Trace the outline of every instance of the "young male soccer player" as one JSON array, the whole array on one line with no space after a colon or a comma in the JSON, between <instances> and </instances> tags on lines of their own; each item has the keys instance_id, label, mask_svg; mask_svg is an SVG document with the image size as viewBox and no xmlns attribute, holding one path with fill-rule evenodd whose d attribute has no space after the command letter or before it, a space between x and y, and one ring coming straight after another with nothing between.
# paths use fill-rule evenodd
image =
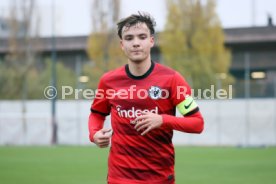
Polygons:
<instances>
[{"instance_id":1,"label":"young male soccer player","mask_svg":"<svg viewBox=\"0 0 276 184\"><path fill-rule=\"evenodd\" d=\"M184 78L177 72L163 65L151 61L150 51L154 44L154 31L155 21L147 14L138 14L129 16L118 23L118 34L121 40L120 43L122 49L127 57L127 64L124 66L103 75L100 80L98 88L98 92L91 107L91 113L89 117L89 124L90 140L101 148L107 147L111 143L108 164L108 173L107 182L110 184L175 184L174 167L174 148L172 142L173 130L176 130L189 133L202 133L204 122L197 105L191 96L191 90ZM103 129L104 118L111 113L111 121L113 132L111 135L111 129ZM176 106L183 117L175 117L175 112Z\"/></svg>"}]
</instances>

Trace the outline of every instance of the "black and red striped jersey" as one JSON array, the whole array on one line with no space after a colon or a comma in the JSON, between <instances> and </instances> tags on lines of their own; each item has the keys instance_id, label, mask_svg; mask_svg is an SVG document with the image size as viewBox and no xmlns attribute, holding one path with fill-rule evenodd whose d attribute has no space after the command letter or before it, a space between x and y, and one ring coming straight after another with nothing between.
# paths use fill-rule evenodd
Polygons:
<instances>
[{"instance_id":1,"label":"black and red striped jersey","mask_svg":"<svg viewBox=\"0 0 276 184\"><path fill-rule=\"evenodd\" d=\"M140 184L144 183L159 184L170 184L174 183L174 148L172 142L173 132L173 128L165 125L151 131L143 136L134 129L134 125L130 122L143 112L149 111L153 113L172 115L174 116L177 105L181 104L185 100L187 96L191 95L191 89L183 77L177 72L159 63L152 62L150 69L144 75L136 77L131 74L127 65L104 74L100 80L98 88L98 92L91 107L91 112L102 116L111 115L111 123L113 131L108 163L108 183L130 184L135 183ZM90 127L90 137L100 128ZM199 109L194 107L188 113L195 113ZM189 106L194 103L190 103L185 106ZM97 126L102 128L102 125Z\"/></svg>"}]
</instances>

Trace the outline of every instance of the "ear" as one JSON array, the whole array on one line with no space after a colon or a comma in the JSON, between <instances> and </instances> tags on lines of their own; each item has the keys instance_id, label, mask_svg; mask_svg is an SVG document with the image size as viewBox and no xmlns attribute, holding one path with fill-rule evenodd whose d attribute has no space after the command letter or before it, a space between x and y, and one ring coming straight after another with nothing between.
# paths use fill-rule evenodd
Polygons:
<instances>
[{"instance_id":1,"label":"ear","mask_svg":"<svg viewBox=\"0 0 276 184\"><path fill-rule=\"evenodd\" d=\"M150 36L151 47L153 47L155 43L155 40L153 35Z\"/></svg>"},{"instance_id":2,"label":"ear","mask_svg":"<svg viewBox=\"0 0 276 184\"><path fill-rule=\"evenodd\" d=\"M124 51L124 45L122 39L120 39L120 45L122 50Z\"/></svg>"}]
</instances>

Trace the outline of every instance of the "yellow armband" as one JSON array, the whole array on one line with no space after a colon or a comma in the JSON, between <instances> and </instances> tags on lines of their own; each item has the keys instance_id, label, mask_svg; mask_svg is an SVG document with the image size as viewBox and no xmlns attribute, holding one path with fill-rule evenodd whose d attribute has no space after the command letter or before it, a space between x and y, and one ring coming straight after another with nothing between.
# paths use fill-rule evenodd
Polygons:
<instances>
[{"instance_id":1,"label":"yellow armband","mask_svg":"<svg viewBox=\"0 0 276 184\"><path fill-rule=\"evenodd\" d=\"M191 96L187 96L186 99L177 105L177 108L182 115L185 115L197 108L198 106L194 100Z\"/></svg>"}]
</instances>

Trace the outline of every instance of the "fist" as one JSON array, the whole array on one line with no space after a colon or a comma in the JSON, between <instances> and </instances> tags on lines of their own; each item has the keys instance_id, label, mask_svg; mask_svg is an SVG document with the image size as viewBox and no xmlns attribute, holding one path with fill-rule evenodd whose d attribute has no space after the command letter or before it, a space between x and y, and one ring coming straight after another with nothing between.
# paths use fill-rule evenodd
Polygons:
<instances>
[{"instance_id":1,"label":"fist","mask_svg":"<svg viewBox=\"0 0 276 184\"><path fill-rule=\"evenodd\" d=\"M94 142L98 147L103 148L108 147L110 143L110 140L112 135L112 131L109 127L109 129L102 129L96 132L94 136Z\"/></svg>"}]
</instances>

